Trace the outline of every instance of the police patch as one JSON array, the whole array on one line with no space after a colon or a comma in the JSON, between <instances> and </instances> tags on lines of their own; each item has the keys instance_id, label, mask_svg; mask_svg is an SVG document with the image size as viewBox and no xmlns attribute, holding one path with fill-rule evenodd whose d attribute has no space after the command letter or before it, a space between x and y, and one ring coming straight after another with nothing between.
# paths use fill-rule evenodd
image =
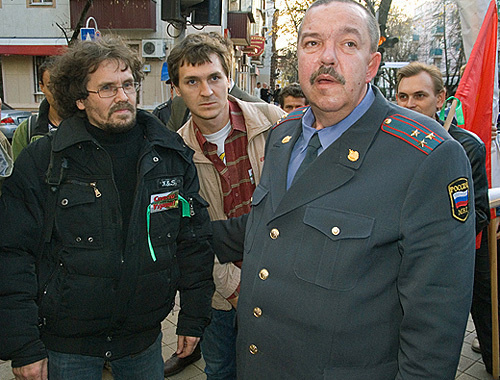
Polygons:
<instances>
[{"instance_id":1,"label":"police patch","mask_svg":"<svg viewBox=\"0 0 500 380\"><path fill-rule=\"evenodd\" d=\"M178 200L179 190L157 194L152 194L150 198L150 212L153 213L164 211L175 208L178 208Z\"/></svg>"},{"instance_id":2,"label":"police patch","mask_svg":"<svg viewBox=\"0 0 500 380\"><path fill-rule=\"evenodd\" d=\"M455 180L448 185L448 191L450 199L452 216L456 219L462 222L466 221L469 215L469 184L467 178L462 177Z\"/></svg>"}]
</instances>

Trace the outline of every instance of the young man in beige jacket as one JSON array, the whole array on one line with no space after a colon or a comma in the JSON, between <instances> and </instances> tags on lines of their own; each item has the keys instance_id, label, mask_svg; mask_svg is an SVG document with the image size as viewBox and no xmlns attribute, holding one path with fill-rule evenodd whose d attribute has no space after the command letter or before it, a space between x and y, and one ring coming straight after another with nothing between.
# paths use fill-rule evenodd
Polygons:
<instances>
[{"instance_id":1,"label":"young man in beige jacket","mask_svg":"<svg viewBox=\"0 0 500 380\"><path fill-rule=\"evenodd\" d=\"M180 44L173 49L168 59L168 66L175 89L190 110L192 116L178 132L190 148L194 150L193 160L197 168L200 182L200 195L210 203L208 210L212 221L240 216L249 212L253 192L260 179L260 175L264 160L264 151L267 132L284 113L278 107L264 103L250 103L242 101L228 94L232 59L232 46L219 35L211 32L187 36ZM216 260L214 268L214 280L216 288L212 302L212 321L203 336L201 348L206 364L207 380L236 380L235 342L236 338L235 317L241 271L234 263L221 264ZM186 360L182 364L175 357L167 360L167 364L174 364L174 370L179 371L185 367Z\"/></svg>"}]
</instances>

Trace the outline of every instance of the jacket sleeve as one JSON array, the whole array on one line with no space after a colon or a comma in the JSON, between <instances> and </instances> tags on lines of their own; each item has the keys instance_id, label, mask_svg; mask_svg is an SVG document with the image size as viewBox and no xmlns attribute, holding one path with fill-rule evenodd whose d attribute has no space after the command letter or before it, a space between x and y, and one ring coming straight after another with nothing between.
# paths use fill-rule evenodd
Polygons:
<instances>
[{"instance_id":1,"label":"jacket sleeve","mask_svg":"<svg viewBox=\"0 0 500 380\"><path fill-rule=\"evenodd\" d=\"M177 335L201 337L205 327L210 323L211 307L211 300L214 293L214 286L212 274L214 259L213 251L209 241L211 234L209 215L206 209L208 204L199 196L199 185L195 167L191 161L184 179L184 194L191 200L192 216L188 218L182 218L180 230L177 241L177 257L180 273L180 280L179 285L181 310L179 315L177 327Z\"/></svg>"},{"instance_id":2,"label":"jacket sleeve","mask_svg":"<svg viewBox=\"0 0 500 380\"><path fill-rule=\"evenodd\" d=\"M220 294L224 299L228 299L237 289L240 283L241 271L238 267L231 263L221 264L216 257L215 261L213 274L214 276L214 281L216 292Z\"/></svg>"},{"instance_id":3,"label":"jacket sleeve","mask_svg":"<svg viewBox=\"0 0 500 380\"><path fill-rule=\"evenodd\" d=\"M38 308L36 302L38 285L35 265L40 254L39 249L42 234L44 194L43 183L43 170L38 166L41 162L34 160L30 152L24 150L16 162L14 172L4 183L2 195L0 199L0 267L2 271L0 278L0 342L0 360L12 360L12 367L20 367L37 361L46 357L45 347L40 339L38 325Z\"/></svg>"},{"instance_id":4,"label":"jacket sleeve","mask_svg":"<svg viewBox=\"0 0 500 380\"><path fill-rule=\"evenodd\" d=\"M245 232L247 219L249 214L245 214L239 217L222 220L212 221L213 236L212 243L218 259L222 263L233 262L238 261L243 259Z\"/></svg>"},{"instance_id":5,"label":"jacket sleeve","mask_svg":"<svg viewBox=\"0 0 500 380\"><path fill-rule=\"evenodd\" d=\"M477 234L487 227L489 223L490 217L488 190L488 182L485 164L486 160L486 150L484 144L476 143L470 151L466 150L471 165L473 182L474 182L474 193L475 215L476 221L475 226Z\"/></svg>"},{"instance_id":6,"label":"jacket sleeve","mask_svg":"<svg viewBox=\"0 0 500 380\"><path fill-rule=\"evenodd\" d=\"M401 380L434 379L454 379L471 303L474 269L475 237L473 191L470 165L461 146L455 140L447 140L431 152L416 171L408 189L401 215L400 244L401 263L397 283L398 294L403 312L403 317L400 327L399 350L398 359L399 369L396 379ZM461 183L468 182L468 218L462 222L453 215L463 219L464 214L457 213L454 208L453 193L455 189L463 186L453 186L457 178Z\"/></svg>"},{"instance_id":7,"label":"jacket sleeve","mask_svg":"<svg viewBox=\"0 0 500 380\"><path fill-rule=\"evenodd\" d=\"M18 126L14 132L12 140L12 145L13 157L15 161L20 153L28 144L27 140L28 122L28 118Z\"/></svg>"}]
</instances>

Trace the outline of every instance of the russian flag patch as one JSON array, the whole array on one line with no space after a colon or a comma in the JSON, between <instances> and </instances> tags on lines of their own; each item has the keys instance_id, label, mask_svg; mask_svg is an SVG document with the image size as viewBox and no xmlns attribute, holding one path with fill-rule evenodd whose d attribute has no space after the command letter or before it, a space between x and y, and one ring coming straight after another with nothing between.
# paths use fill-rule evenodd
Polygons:
<instances>
[{"instance_id":1,"label":"russian flag patch","mask_svg":"<svg viewBox=\"0 0 500 380\"><path fill-rule=\"evenodd\" d=\"M452 217L464 223L467 219L469 214L469 184L467 178L462 177L455 180L448 185L448 191L451 204Z\"/></svg>"}]
</instances>

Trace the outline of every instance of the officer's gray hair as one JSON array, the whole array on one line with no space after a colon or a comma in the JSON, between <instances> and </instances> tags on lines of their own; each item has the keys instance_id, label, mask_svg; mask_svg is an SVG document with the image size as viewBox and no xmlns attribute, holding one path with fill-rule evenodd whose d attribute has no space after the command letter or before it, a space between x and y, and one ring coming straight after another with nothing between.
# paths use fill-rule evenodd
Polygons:
<instances>
[{"instance_id":1,"label":"officer's gray hair","mask_svg":"<svg viewBox=\"0 0 500 380\"><path fill-rule=\"evenodd\" d=\"M378 23L375 17L369 10L359 3L353 0L318 0L313 3L310 6L307 10L305 15L299 28L298 35L298 39L300 39L302 28L303 21L308 12L313 8L320 6L327 5L334 3L342 3L351 4L358 7L364 11L366 16L367 23L367 27L370 39L370 49L371 53L375 53L377 50L380 37L380 31Z\"/></svg>"}]
</instances>

